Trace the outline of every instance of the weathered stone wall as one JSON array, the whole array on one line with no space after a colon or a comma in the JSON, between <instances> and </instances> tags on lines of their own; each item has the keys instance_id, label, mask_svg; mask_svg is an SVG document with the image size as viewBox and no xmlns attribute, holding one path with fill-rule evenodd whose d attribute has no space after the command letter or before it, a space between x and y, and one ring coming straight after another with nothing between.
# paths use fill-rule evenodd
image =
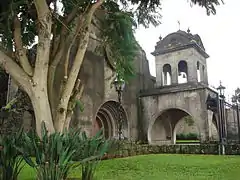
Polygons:
<instances>
[{"instance_id":1,"label":"weathered stone wall","mask_svg":"<svg viewBox=\"0 0 240 180\"><path fill-rule=\"evenodd\" d=\"M142 114L142 118L144 130L145 135L147 136L150 143L152 142L151 135L152 137L152 129L156 120L160 115L169 110L172 111L168 115L169 119L170 117L169 125L172 130L173 134L171 135L173 142L175 137L174 130L177 122L183 117L187 115L192 116L194 120L200 134L201 140L204 141L209 138L208 112L205 101L206 103L208 89L200 84L181 84L181 85L169 87L154 89L142 92L141 96Z\"/></svg>"},{"instance_id":2,"label":"weathered stone wall","mask_svg":"<svg viewBox=\"0 0 240 180\"><path fill-rule=\"evenodd\" d=\"M236 140L238 140L238 129L237 114L236 109L232 109L232 108L230 109L226 109L226 123L227 135L227 139Z\"/></svg>"},{"instance_id":3,"label":"weathered stone wall","mask_svg":"<svg viewBox=\"0 0 240 180\"><path fill-rule=\"evenodd\" d=\"M192 133L198 134L199 132L199 130L195 124L190 125L187 123L186 123L184 119L182 119L177 123L175 129L176 127L176 134L183 134L181 133L185 134Z\"/></svg>"},{"instance_id":4,"label":"weathered stone wall","mask_svg":"<svg viewBox=\"0 0 240 180\"><path fill-rule=\"evenodd\" d=\"M118 144L113 147L103 158L104 159L109 159L123 157L133 156L137 155L156 154L165 154L163 153L170 154L208 154L217 155L221 153L220 150L221 150L219 144L201 144L181 145L160 145L162 146L143 144L138 144L134 142L132 144L131 142L127 143L126 142L124 143ZM228 155L240 155L240 145L238 144L227 144L229 145L225 145L225 154Z\"/></svg>"}]
</instances>

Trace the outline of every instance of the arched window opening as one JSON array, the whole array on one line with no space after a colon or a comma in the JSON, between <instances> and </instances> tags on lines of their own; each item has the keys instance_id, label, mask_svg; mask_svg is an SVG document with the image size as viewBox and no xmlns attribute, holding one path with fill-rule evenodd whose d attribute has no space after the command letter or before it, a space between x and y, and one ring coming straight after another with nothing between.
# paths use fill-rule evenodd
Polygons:
<instances>
[{"instance_id":1,"label":"arched window opening","mask_svg":"<svg viewBox=\"0 0 240 180\"><path fill-rule=\"evenodd\" d=\"M163 67L163 74L162 75L163 79L162 77L163 81L163 85L171 85L171 81L172 77L171 67L170 64L165 64Z\"/></svg>"},{"instance_id":2,"label":"arched window opening","mask_svg":"<svg viewBox=\"0 0 240 180\"><path fill-rule=\"evenodd\" d=\"M201 63L197 62L197 78L198 82L201 82L201 77L202 79L200 69L200 64Z\"/></svg>"},{"instance_id":3,"label":"arched window opening","mask_svg":"<svg viewBox=\"0 0 240 180\"><path fill-rule=\"evenodd\" d=\"M203 81L205 77L205 68L206 67L202 66L202 77L201 75L202 81Z\"/></svg>"},{"instance_id":4,"label":"arched window opening","mask_svg":"<svg viewBox=\"0 0 240 180\"><path fill-rule=\"evenodd\" d=\"M182 60L178 63L178 83L186 83L188 80L188 69L187 62Z\"/></svg>"}]
</instances>

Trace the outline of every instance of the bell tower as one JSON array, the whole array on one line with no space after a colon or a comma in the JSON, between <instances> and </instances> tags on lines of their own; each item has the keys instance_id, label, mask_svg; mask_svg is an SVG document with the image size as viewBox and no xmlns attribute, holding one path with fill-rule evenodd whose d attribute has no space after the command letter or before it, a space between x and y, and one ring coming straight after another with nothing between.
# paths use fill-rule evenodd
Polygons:
<instances>
[{"instance_id":1,"label":"bell tower","mask_svg":"<svg viewBox=\"0 0 240 180\"><path fill-rule=\"evenodd\" d=\"M180 30L176 32L170 34L165 37L164 38L160 37L158 42L153 53L151 54L155 56L156 70L156 86L160 87L168 85L173 85L185 83L199 83L203 84L208 85L208 81L207 66L206 60L209 56L205 51L203 44L199 35L195 34L195 35L191 34L189 28L187 32Z\"/></svg>"},{"instance_id":2,"label":"bell tower","mask_svg":"<svg viewBox=\"0 0 240 180\"><path fill-rule=\"evenodd\" d=\"M179 31L170 34L163 38L160 37L153 53L151 53L155 56L156 70L156 87L154 88L145 90L140 92L141 106L142 111L141 114L142 121L144 125L143 129L147 137L150 144L156 144L160 145L165 144L175 144L180 127L185 127L183 120L185 118L190 118L193 123L192 128L185 131L189 133L191 131L198 135L199 142L204 142L214 138L218 140L218 116L216 111L209 109L207 105L208 97L217 97L217 92L208 87L208 81L207 66L206 59L210 56L206 53L202 42L200 36L191 34L189 29L187 32L179 30Z\"/></svg>"}]
</instances>

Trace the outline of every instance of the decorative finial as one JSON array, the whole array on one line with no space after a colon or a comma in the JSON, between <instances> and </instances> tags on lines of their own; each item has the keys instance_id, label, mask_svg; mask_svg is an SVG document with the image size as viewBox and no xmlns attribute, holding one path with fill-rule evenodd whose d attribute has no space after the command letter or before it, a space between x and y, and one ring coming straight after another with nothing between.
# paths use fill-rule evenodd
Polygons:
<instances>
[{"instance_id":1,"label":"decorative finial","mask_svg":"<svg viewBox=\"0 0 240 180\"><path fill-rule=\"evenodd\" d=\"M159 40L161 41L162 40L162 36L160 34Z\"/></svg>"},{"instance_id":2,"label":"decorative finial","mask_svg":"<svg viewBox=\"0 0 240 180\"><path fill-rule=\"evenodd\" d=\"M187 33L190 33L190 28L188 28Z\"/></svg>"},{"instance_id":3,"label":"decorative finial","mask_svg":"<svg viewBox=\"0 0 240 180\"><path fill-rule=\"evenodd\" d=\"M179 31L180 29L180 21L178 19Z\"/></svg>"}]
</instances>

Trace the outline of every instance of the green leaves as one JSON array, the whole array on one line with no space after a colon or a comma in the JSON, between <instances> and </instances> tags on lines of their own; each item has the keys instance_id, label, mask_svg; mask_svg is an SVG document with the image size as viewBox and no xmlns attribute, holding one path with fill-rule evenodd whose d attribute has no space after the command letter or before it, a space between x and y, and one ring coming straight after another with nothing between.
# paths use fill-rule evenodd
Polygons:
<instances>
[{"instance_id":1,"label":"green leaves","mask_svg":"<svg viewBox=\"0 0 240 180\"><path fill-rule=\"evenodd\" d=\"M102 21L102 25L103 29L102 34L102 39L104 39L104 45L107 58L115 67L118 78L127 81L134 75L134 69L133 62L135 58L138 49L138 45L133 34L134 32L133 28L136 24L133 17L130 13L126 13L119 10L116 13L116 7L113 6L115 12L111 11L113 13L106 14L104 21ZM106 6L107 10L110 7Z\"/></svg>"},{"instance_id":2,"label":"green leaves","mask_svg":"<svg viewBox=\"0 0 240 180\"><path fill-rule=\"evenodd\" d=\"M69 173L70 169L75 168L81 166L88 169L86 177L91 177L88 175L92 175L96 167L104 153L108 150L110 143L104 139L103 133L102 131L98 132L95 136L91 138L86 135L86 133L79 130L74 130L64 131L62 134L57 132L49 135L44 122L42 123L41 134L41 138L34 132L29 133L23 135L24 139L21 146L20 152L22 152L23 157L27 164L34 168L37 173L37 178L40 180L53 180L66 179ZM31 156L35 156L35 160L29 157ZM73 160L77 161L78 163L74 162Z\"/></svg>"},{"instance_id":3,"label":"green leaves","mask_svg":"<svg viewBox=\"0 0 240 180\"><path fill-rule=\"evenodd\" d=\"M23 133L21 129L19 132L14 133L6 135L1 135L0 138L0 179L5 180L16 180L18 176L24 165L22 162L23 162L23 157L19 155L20 153L20 147L23 141L22 134Z\"/></svg>"},{"instance_id":4,"label":"green leaves","mask_svg":"<svg viewBox=\"0 0 240 180\"><path fill-rule=\"evenodd\" d=\"M95 173L96 168L104 154L109 150L110 145L110 141L106 140L104 140L103 131L103 129L101 129L94 137L90 138L87 137L85 133L83 133L84 145L82 149L80 160L80 162L82 166L82 179L85 180L92 180L94 176L94 171Z\"/></svg>"},{"instance_id":5,"label":"green leaves","mask_svg":"<svg viewBox=\"0 0 240 180\"><path fill-rule=\"evenodd\" d=\"M77 143L75 142L77 133L73 134L66 132L64 134L56 133L49 135L44 123L42 123L41 134L41 138L39 138L35 132L29 135L25 135L25 142L23 145L23 149L28 152L24 154L24 159L31 167L35 168L37 172L37 176L39 180L53 180L64 179L66 178L73 163L72 161L74 154L77 150L77 146L72 144ZM28 156L33 153L35 156L35 161Z\"/></svg>"},{"instance_id":6,"label":"green leaves","mask_svg":"<svg viewBox=\"0 0 240 180\"><path fill-rule=\"evenodd\" d=\"M216 12L216 6L220 5L222 3L223 5L224 1L222 0L192 0L190 1L191 5L195 4L193 5L199 5L197 6L204 7L206 9L207 15L214 14L215 16Z\"/></svg>"},{"instance_id":7,"label":"green leaves","mask_svg":"<svg viewBox=\"0 0 240 180\"><path fill-rule=\"evenodd\" d=\"M84 105L83 104L80 100L76 100L75 103L76 103L75 107L78 107L81 112L85 111L84 110Z\"/></svg>"}]
</instances>

